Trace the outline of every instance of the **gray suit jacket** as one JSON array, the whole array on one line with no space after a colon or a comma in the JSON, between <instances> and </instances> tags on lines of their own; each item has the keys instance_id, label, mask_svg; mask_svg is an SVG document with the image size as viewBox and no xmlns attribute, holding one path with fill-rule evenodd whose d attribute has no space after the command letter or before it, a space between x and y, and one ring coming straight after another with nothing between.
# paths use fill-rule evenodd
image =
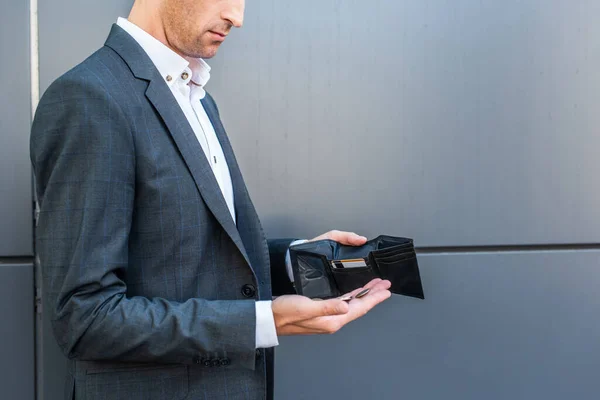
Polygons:
<instances>
[{"instance_id":1,"label":"gray suit jacket","mask_svg":"<svg viewBox=\"0 0 600 400\"><path fill-rule=\"evenodd\" d=\"M70 373L67 378L66 397L80 399L264 399L272 390L272 352L255 350L255 301L294 291L285 276L284 255L290 240L267 242L211 95L202 101L221 143L231 173L238 224L234 222L201 147L173 95L144 51L124 30L114 25L104 47L53 83L41 99L32 127L31 154L41 212L36 233L37 253L41 263L48 306L57 342L70 360Z\"/></svg>"}]
</instances>

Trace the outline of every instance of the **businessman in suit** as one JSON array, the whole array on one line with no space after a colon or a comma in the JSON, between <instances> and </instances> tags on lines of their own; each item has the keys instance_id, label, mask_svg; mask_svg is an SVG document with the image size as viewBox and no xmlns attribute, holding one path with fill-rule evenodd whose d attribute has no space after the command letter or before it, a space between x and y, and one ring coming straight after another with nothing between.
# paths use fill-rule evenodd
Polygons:
<instances>
[{"instance_id":1,"label":"businessman in suit","mask_svg":"<svg viewBox=\"0 0 600 400\"><path fill-rule=\"evenodd\" d=\"M316 301L294 294L287 254L292 239L266 240L213 99L205 90L211 69L204 60L212 57L233 27L242 27L245 0L136 0L128 19L118 18L102 48L54 82L42 97L32 126L31 155L40 210L36 240L55 337L70 361L66 389L66 399L261 399L273 397L273 350L281 335L333 333L389 297L389 281L374 280L367 285L371 290L368 296L348 302L337 299ZM328 238L350 245L362 245L367 239L349 232L331 231L312 240Z\"/></svg>"}]
</instances>

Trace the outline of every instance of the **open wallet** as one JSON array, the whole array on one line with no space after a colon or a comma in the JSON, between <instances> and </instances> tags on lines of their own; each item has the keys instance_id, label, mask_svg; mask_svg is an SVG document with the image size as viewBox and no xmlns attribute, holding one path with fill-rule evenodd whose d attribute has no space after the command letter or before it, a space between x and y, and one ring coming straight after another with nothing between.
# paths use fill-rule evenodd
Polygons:
<instances>
[{"instance_id":1,"label":"open wallet","mask_svg":"<svg viewBox=\"0 0 600 400\"><path fill-rule=\"evenodd\" d=\"M417 259L412 239L382 235L368 241L363 246L356 246L344 245L329 239L295 245L290 247L290 254L294 280L294 284L297 294L312 298L326 299L341 296L365 285L373 279L378 278L389 280L391 284L390 292L397 294L424 299L424 295L420 275Z\"/></svg>"}]
</instances>

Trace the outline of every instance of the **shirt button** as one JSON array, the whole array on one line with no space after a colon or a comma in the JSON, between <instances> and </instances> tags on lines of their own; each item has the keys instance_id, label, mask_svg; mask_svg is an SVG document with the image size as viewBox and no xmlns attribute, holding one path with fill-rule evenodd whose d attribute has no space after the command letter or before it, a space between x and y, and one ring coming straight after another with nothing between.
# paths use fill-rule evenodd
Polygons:
<instances>
[{"instance_id":1,"label":"shirt button","mask_svg":"<svg viewBox=\"0 0 600 400\"><path fill-rule=\"evenodd\" d=\"M172 76L168 75L166 77L166 81L168 82L172 81Z\"/></svg>"},{"instance_id":2,"label":"shirt button","mask_svg":"<svg viewBox=\"0 0 600 400\"><path fill-rule=\"evenodd\" d=\"M186 72L183 72L181 76L181 77L183 80L187 80L189 76L190 75Z\"/></svg>"},{"instance_id":3,"label":"shirt button","mask_svg":"<svg viewBox=\"0 0 600 400\"><path fill-rule=\"evenodd\" d=\"M244 297L250 298L254 297L256 293L256 289L253 285L249 284L247 284L243 286L241 291Z\"/></svg>"},{"instance_id":4,"label":"shirt button","mask_svg":"<svg viewBox=\"0 0 600 400\"><path fill-rule=\"evenodd\" d=\"M262 354L260 349L256 349L255 353L257 358L259 358L263 355Z\"/></svg>"}]
</instances>

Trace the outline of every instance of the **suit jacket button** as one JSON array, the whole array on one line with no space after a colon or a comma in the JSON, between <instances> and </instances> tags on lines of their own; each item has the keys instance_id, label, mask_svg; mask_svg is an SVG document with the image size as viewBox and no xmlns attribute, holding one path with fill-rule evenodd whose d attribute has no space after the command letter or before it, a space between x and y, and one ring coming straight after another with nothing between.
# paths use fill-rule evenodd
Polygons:
<instances>
[{"instance_id":1,"label":"suit jacket button","mask_svg":"<svg viewBox=\"0 0 600 400\"><path fill-rule=\"evenodd\" d=\"M212 364L211 360L207 359L203 361L203 365L206 367L211 367L212 365Z\"/></svg>"},{"instance_id":2,"label":"suit jacket button","mask_svg":"<svg viewBox=\"0 0 600 400\"><path fill-rule=\"evenodd\" d=\"M244 297L251 298L255 297L256 293L256 287L250 284L245 284L247 285L242 286L242 290L241 290Z\"/></svg>"},{"instance_id":3,"label":"suit jacket button","mask_svg":"<svg viewBox=\"0 0 600 400\"><path fill-rule=\"evenodd\" d=\"M220 360L216 359L215 359L213 360L212 361L212 365L213 367L217 367L221 365L221 364Z\"/></svg>"},{"instance_id":4,"label":"suit jacket button","mask_svg":"<svg viewBox=\"0 0 600 400\"><path fill-rule=\"evenodd\" d=\"M256 349L256 352L255 353L257 358L260 358L262 355L261 351L259 350L261 349Z\"/></svg>"},{"instance_id":5,"label":"suit jacket button","mask_svg":"<svg viewBox=\"0 0 600 400\"><path fill-rule=\"evenodd\" d=\"M221 359L220 362L222 366L226 366L230 365L230 360L227 358L223 358L225 359Z\"/></svg>"},{"instance_id":6,"label":"suit jacket button","mask_svg":"<svg viewBox=\"0 0 600 400\"><path fill-rule=\"evenodd\" d=\"M201 363L201 359L199 357L195 357L193 360L193 361L195 364L199 364Z\"/></svg>"}]
</instances>

